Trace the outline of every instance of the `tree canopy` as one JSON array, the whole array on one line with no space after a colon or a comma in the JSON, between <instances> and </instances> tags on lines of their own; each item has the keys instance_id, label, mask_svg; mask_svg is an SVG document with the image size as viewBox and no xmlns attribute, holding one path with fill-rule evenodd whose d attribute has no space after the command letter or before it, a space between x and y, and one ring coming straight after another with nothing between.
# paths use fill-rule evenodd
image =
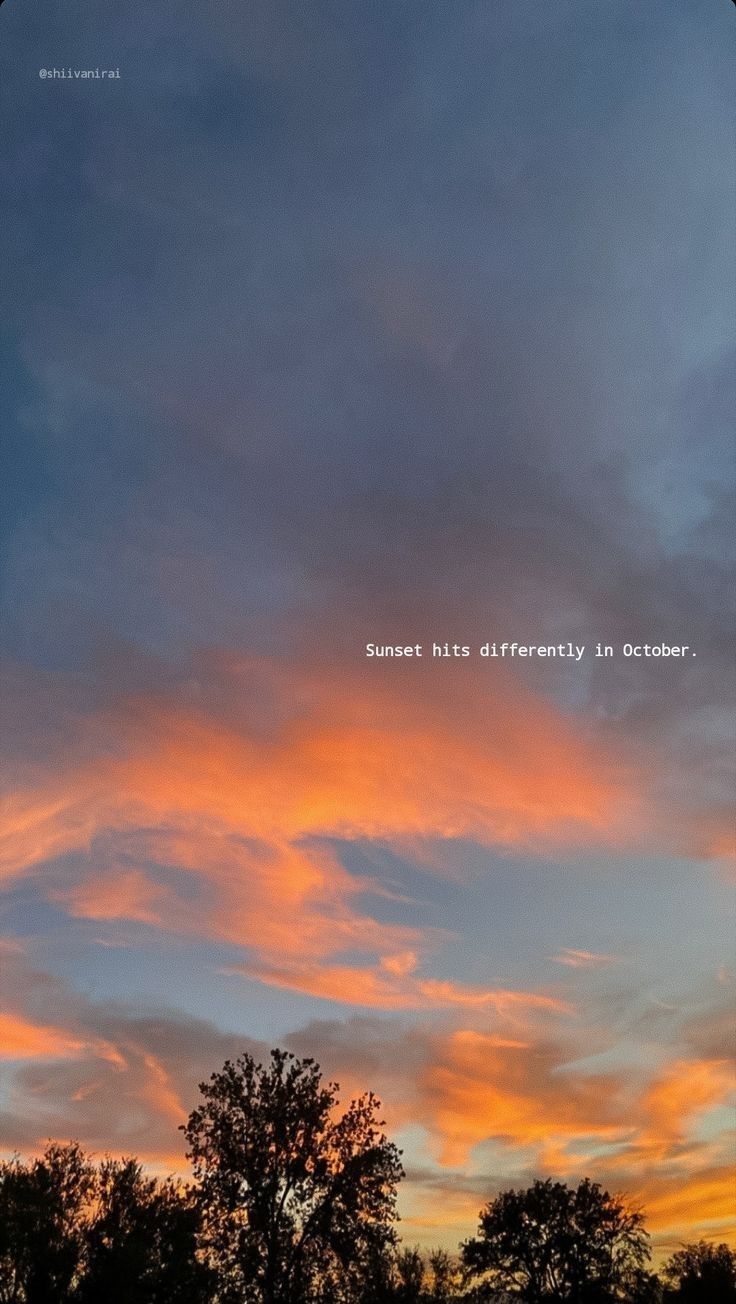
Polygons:
<instances>
[{"instance_id":1,"label":"tree canopy","mask_svg":"<svg viewBox=\"0 0 736 1304\"><path fill-rule=\"evenodd\" d=\"M663 1276L669 1287L667 1298L685 1304L736 1304L736 1254L724 1243L715 1245L702 1240L697 1243L686 1245L672 1255L663 1268Z\"/></svg>"},{"instance_id":2,"label":"tree canopy","mask_svg":"<svg viewBox=\"0 0 736 1304\"><path fill-rule=\"evenodd\" d=\"M560 1182L536 1180L528 1189L503 1191L481 1211L478 1235L463 1245L463 1259L469 1279L479 1279L492 1290L506 1292L528 1304L562 1303L579 1304L605 1304L631 1297L640 1286L649 1257L648 1238L640 1212L626 1207L622 1200L603 1190L598 1184L585 1179L574 1189Z\"/></svg>"},{"instance_id":3,"label":"tree canopy","mask_svg":"<svg viewBox=\"0 0 736 1304\"><path fill-rule=\"evenodd\" d=\"M395 1240L396 1188L403 1171L398 1150L385 1136L378 1116L379 1102L370 1093L352 1101L341 1115L337 1111L337 1085L323 1082L317 1063L275 1049L265 1067L246 1054L225 1066L200 1088L205 1102L192 1112L185 1130L205 1221L205 1241L209 1259L230 1289L224 1298L256 1304L292 1304L347 1298L358 1281L371 1275L372 1265Z\"/></svg>"},{"instance_id":4,"label":"tree canopy","mask_svg":"<svg viewBox=\"0 0 736 1304\"><path fill-rule=\"evenodd\" d=\"M198 1204L190 1187L145 1176L135 1159L107 1160L96 1166L77 1144L53 1145L40 1157L25 1163L16 1160L0 1162L0 1304L129 1304L205 1304L212 1300L213 1278L197 1256Z\"/></svg>"},{"instance_id":5,"label":"tree canopy","mask_svg":"<svg viewBox=\"0 0 736 1304\"><path fill-rule=\"evenodd\" d=\"M73 1299L84 1261L86 1236L89 1223L89 1207L95 1172L78 1145L50 1145L43 1156L25 1164L17 1160L0 1162L0 1304L45 1304L50 1300L63 1304Z\"/></svg>"}]
</instances>

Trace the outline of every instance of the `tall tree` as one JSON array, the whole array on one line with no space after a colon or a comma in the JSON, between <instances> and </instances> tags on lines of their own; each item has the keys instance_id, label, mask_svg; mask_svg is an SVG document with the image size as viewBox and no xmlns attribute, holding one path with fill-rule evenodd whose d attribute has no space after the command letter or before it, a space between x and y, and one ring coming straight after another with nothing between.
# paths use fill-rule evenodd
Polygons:
<instances>
[{"instance_id":1,"label":"tall tree","mask_svg":"<svg viewBox=\"0 0 736 1304\"><path fill-rule=\"evenodd\" d=\"M702 1240L697 1243L688 1244L671 1256L664 1266L662 1275L670 1288L666 1298L686 1304L736 1304L736 1253L724 1243L716 1245Z\"/></svg>"},{"instance_id":2,"label":"tall tree","mask_svg":"<svg viewBox=\"0 0 736 1304\"><path fill-rule=\"evenodd\" d=\"M478 1235L463 1245L463 1259L468 1277L486 1283L491 1290L505 1291L528 1304L563 1303L568 1304L609 1304L629 1297L641 1284L643 1269L649 1257L648 1238L640 1212L627 1208L622 1201L586 1178L574 1190L563 1183L537 1180L527 1190L506 1190L481 1211Z\"/></svg>"},{"instance_id":3,"label":"tall tree","mask_svg":"<svg viewBox=\"0 0 736 1304\"><path fill-rule=\"evenodd\" d=\"M184 1130L205 1216L204 1243L217 1274L221 1299L252 1304L297 1304L357 1298L376 1259L395 1242L396 1188L403 1172L398 1151L383 1133L378 1101L371 1093L352 1101L341 1115L337 1112L337 1085L323 1082L318 1064L274 1049L266 1067L245 1054L200 1085L204 1103L193 1111Z\"/></svg>"}]
</instances>

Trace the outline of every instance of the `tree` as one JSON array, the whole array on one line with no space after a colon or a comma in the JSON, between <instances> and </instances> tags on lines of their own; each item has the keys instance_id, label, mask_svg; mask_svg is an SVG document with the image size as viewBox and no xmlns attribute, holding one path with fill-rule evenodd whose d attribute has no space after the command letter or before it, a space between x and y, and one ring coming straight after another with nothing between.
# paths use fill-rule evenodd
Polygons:
<instances>
[{"instance_id":1,"label":"tree","mask_svg":"<svg viewBox=\"0 0 736 1304\"><path fill-rule=\"evenodd\" d=\"M369 1249L362 1262L358 1283L352 1282L346 1298L350 1304L388 1304L394 1300L396 1248L393 1238L390 1242L374 1243Z\"/></svg>"},{"instance_id":2,"label":"tree","mask_svg":"<svg viewBox=\"0 0 736 1304\"><path fill-rule=\"evenodd\" d=\"M0 1304L67 1304L72 1300L83 1269L89 1200L94 1182L94 1169L77 1144L61 1145L49 1145L43 1156L24 1164L18 1159L0 1162Z\"/></svg>"},{"instance_id":3,"label":"tree","mask_svg":"<svg viewBox=\"0 0 736 1304\"><path fill-rule=\"evenodd\" d=\"M77 1144L50 1145L42 1157L23 1164L19 1159L0 1164L0 1304L140 1304L208 1304L212 1297L210 1272L198 1261L196 1240L200 1217L191 1190L177 1183L145 1177L136 1160L106 1160L96 1166Z\"/></svg>"},{"instance_id":4,"label":"tree","mask_svg":"<svg viewBox=\"0 0 736 1304\"><path fill-rule=\"evenodd\" d=\"M199 1086L205 1102L193 1111L184 1129L204 1215L204 1246L218 1276L219 1299L254 1304L296 1304L357 1299L381 1252L395 1243L396 1187L403 1173L397 1148L383 1135L377 1100L371 1093L352 1101L343 1114L337 1115L337 1085L323 1083L318 1064L274 1049L266 1067L245 1054Z\"/></svg>"},{"instance_id":5,"label":"tree","mask_svg":"<svg viewBox=\"0 0 736 1304\"><path fill-rule=\"evenodd\" d=\"M629 1291L625 1298L632 1304L662 1304L663 1296L663 1287L661 1279L656 1273L642 1269L634 1274Z\"/></svg>"},{"instance_id":6,"label":"tree","mask_svg":"<svg viewBox=\"0 0 736 1304\"><path fill-rule=\"evenodd\" d=\"M449 1304L456 1298L458 1285L458 1272L457 1261L443 1249L437 1249L429 1253L429 1263L431 1275L431 1289L429 1297L431 1304Z\"/></svg>"},{"instance_id":7,"label":"tree","mask_svg":"<svg viewBox=\"0 0 736 1304\"><path fill-rule=\"evenodd\" d=\"M724 1243L716 1245L702 1240L697 1243L685 1245L668 1260L663 1269L663 1276L670 1289L666 1298L681 1301L685 1304L736 1304L736 1254Z\"/></svg>"},{"instance_id":8,"label":"tree","mask_svg":"<svg viewBox=\"0 0 736 1304\"><path fill-rule=\"evenodd\" d=\"M649 1251L641 1213L627 1208L622 1201L586 1178L573 1190L563 1183L537 1180L527 1190L506 1190L481 1211L478 1236L462 1245L463 1262L469 1279L481 1280L489 1289L507 1293L529 1304L564 1301L573 1304L603 1304L629 1298L639 1288Z\"/></svg>"},{"instance_id":9,"label":"tree","mask_svg":"<svg viewBox=\"0 0 736 1304\"><path fill-rule=\"evenodd\" d=\"M418 1248L412 1248L405 1247L398 1254L396 1258L396 1286L394 1292L394 1298L398 1304L422 1304L424 1297L423 1291L425 1278L425 1268L421 1253Z\"/></svg>"},{"instance_id":10,"label":"tree","mask_svg":"<svg viewBox=\"0 0 736 1304\"><path fill-rule=\"evenodd\" d=\"M74 1304L95 1304L103 1299L106 1304L206 1304L211 1297L212 1278L210 1271L197 1259L197 1238L200 1222L199 1210L191 1189L170 1180L163 1182L145 1176L139 1163L132 1159L103 1161L97 1173L94 1213L87 1234L86 1266Z\"/></svg>"}]
</instances>

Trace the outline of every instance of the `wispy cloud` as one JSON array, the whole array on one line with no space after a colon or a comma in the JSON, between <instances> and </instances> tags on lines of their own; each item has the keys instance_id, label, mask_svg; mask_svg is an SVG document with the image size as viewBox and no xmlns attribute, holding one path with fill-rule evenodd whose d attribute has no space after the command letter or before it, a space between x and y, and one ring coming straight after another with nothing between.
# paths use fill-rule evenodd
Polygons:
<instances>
[{"instance_id":1,"label":"wispy cloud","mask_svg":"<svg viewBox=\"0 0 736 1304\"><path fill-rule=\"evenodd\" d=\"M561 1014L571 1014L571 1006L563 1000L541 992L473 987L452 981L422 977L404 966L402 955L398 973L395 956L382 956L375 967L316 965L310 969L288 966L266 968L253 965L233 966L227 971L290 990L326 998L343 1004L390 1010L433 1009L495 1013L510 1021L534 1011Z\"/></svg>"},{"instance_id":2,"label":"wispy cloud","mask_svg":"<svg viewBox=\"0 0 736 1304\"><path fill-rule=\"evenodd\" d=\"M570 968L591 969L603 968L618 962L619 957L585 950L570 948L564 948L552 957L553 962Z\"/></svg>"}]
</instances>

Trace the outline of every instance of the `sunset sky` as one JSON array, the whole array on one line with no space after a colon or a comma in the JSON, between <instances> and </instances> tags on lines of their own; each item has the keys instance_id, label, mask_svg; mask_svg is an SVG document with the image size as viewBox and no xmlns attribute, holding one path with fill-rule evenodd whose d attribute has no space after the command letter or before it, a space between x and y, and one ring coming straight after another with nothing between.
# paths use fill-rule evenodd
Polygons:
<instances>
[{"instance_id":1,"label":"sunset sky","mask_svg":"<svg viewBox=\"0 0 736 1304\"><path fill-rule=\"evenodd\" d=\"M457 1245L495 1191L540 1176L593 1177L642 1204L660 1252L688 1239L736 1240L731 1016L736 992L729 563L733 548L733 5L724 0L373 0L153 0L137 8L87 0L9 0L0 12L4 287L0 331L4 416L2 672L3 802L0 979L0 1151L31 1153L51 1138L75 1138L97 1153L136 1153L159 1172L183 1168L180 1124L197 1101L197 1083L242 1049L264 1056L275 1044L316 1057L345 1097L374 1088L405 1159L401 1233L409 1243ZM494 641L586 645L583 659L365 659L365 644ZM623 643L689 644L682 659L624 659ZM114 79L39 78L39 70L120 69ZM596 641L616 647L612 660L592 656Z\"/></svg>"}]
</instances>

